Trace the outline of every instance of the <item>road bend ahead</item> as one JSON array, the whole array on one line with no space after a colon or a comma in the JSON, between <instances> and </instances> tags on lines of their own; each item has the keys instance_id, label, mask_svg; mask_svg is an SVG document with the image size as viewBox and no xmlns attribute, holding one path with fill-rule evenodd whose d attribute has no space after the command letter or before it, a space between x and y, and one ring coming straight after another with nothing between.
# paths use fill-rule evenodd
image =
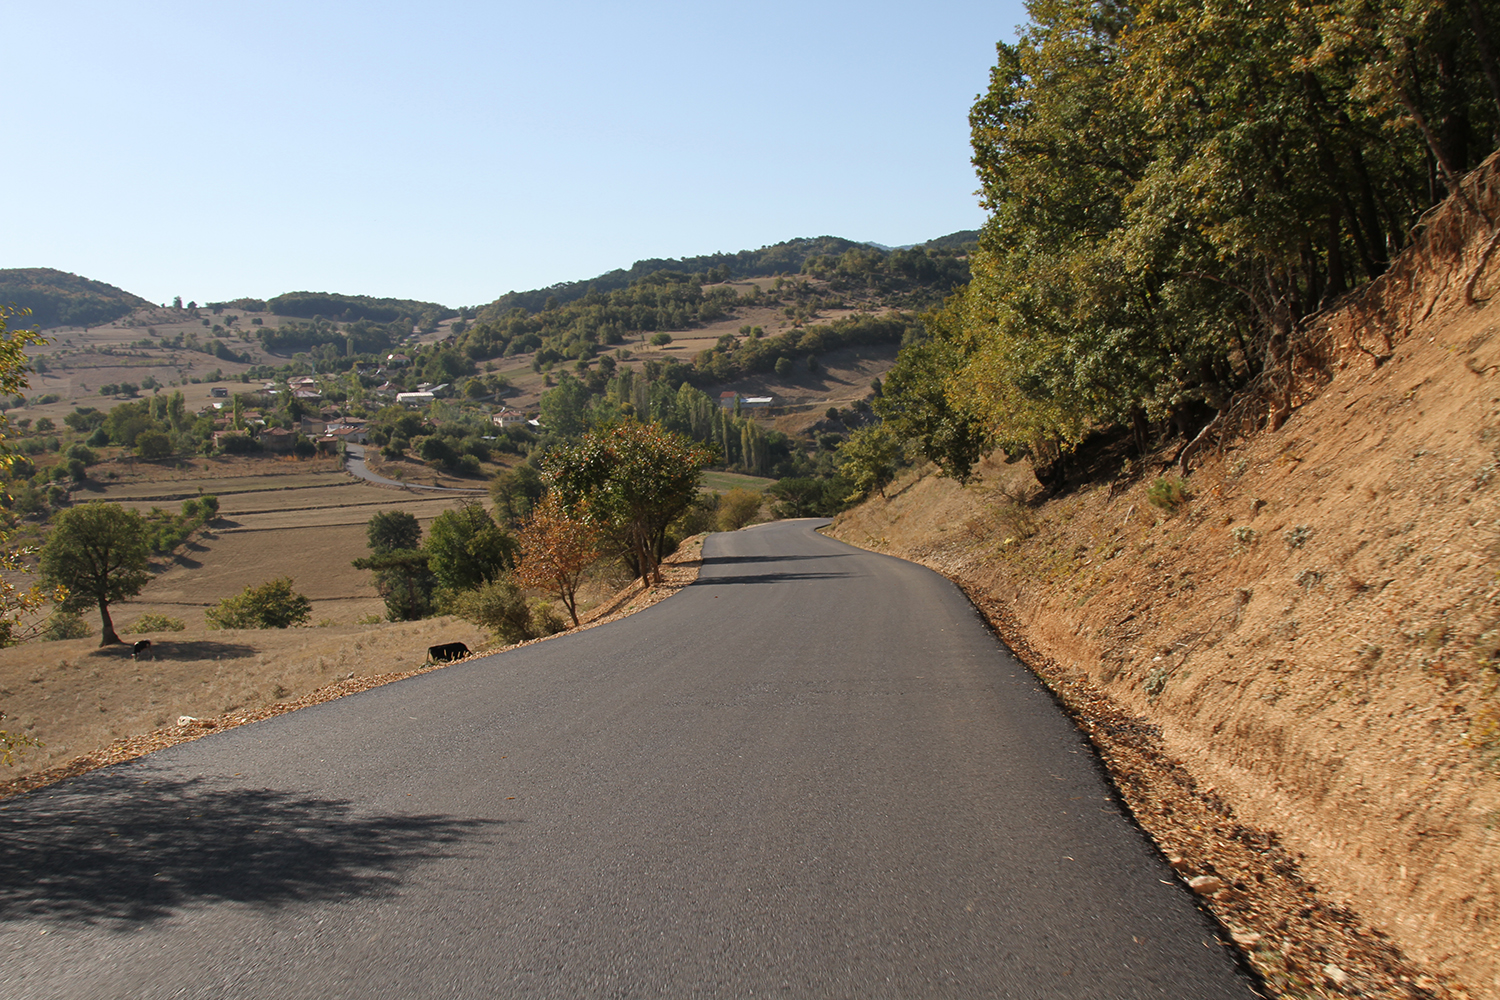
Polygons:
<instances>
[{"instance_id":1,"label":"road bend ahead","mask_svg":"<svg viewBox=\"0 0 1500 1000\"><path fill-rule=\"evenodd\" d=\"M1247 998L1253 994L1210 927L1141 834L1121 814L1083 740L947 581L920 567L825 540L804 520L710 537L701 581L670 600L613 624L465 664L187 744L6 803L0 810L0 996L8 998L493 998L780 997L797 998Z\"/></svg>"}]
</instances>

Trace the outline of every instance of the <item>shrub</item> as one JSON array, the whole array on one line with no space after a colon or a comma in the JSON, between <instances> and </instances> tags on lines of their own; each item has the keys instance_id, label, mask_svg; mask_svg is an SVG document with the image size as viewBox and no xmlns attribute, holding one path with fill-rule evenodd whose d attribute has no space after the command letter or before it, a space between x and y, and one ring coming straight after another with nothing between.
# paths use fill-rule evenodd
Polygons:
<instances>
[{"instance_id":1,"label":"shrub","mask_svg":"<svg viewBox=\"0 0 1500 1000\"><path fill-rule=\"evenodd\" d=\"M507 577L458 594L451 601L450 611L457 616L491 632L503 643L513 644L561 631L563 623L549 605L541 604L534 607L528 602L521 588L513 579Z\"/></svg>"},{"instance_id":2,"label":"shrub","mask_svg":"<svg viewBox=\"0 0 1500 1000\"><path fill-rule=\"evenodd\" d=\"M751 523L759 513L763 499L760 493L737 487L720 497L718 512L718 528L723 531L734 531Z\"/></svg>"},{"instance_id":3,"label":"shrub","mask_svg":"<svg viewBox=\"0 0 1500 1000\"><path fill-rule=\"evenodd\" d=\"M292 590L293 580L287 576L266 582L259 587L250 587L237 596L226 598L205 614L210 629L286 628L292 625L306 624L310 619L311 604L308 598Z\"/></svg>"},{"instance_id":4,"label":"shrub","mask_svg":"<svg viewBox=\"0 0 1500 1000\"><path fill-rule=\"evenodd\" d=\"M1147 499L1154 506L1170 512L1174 511L1190 499L1184 480L1178 477L1160 477L1147 489Z\"/></svg>"},{"instance_id":5,"label":"shrub","mask_svg":"<svg viewBox=\"0 0 1500 1000\"><path fill-rule=\"evenodd\" d=\"M181 632L186 628L183 620L160 614L148 613L141 616L121 631L127 634L141 634L159 632Z\"/></svg>"},{"instance_id":6,"label":"shrub","mask_svg":"<svg viewBox=\"0 0 1500 1000\"><path fill-rule=\"evenodd\" d=\"M53 641L71 639L86 638L92 635L92 629L78 612L58 611L51 618L41 637L45 641Z\"/></svg>"}]
</instances>

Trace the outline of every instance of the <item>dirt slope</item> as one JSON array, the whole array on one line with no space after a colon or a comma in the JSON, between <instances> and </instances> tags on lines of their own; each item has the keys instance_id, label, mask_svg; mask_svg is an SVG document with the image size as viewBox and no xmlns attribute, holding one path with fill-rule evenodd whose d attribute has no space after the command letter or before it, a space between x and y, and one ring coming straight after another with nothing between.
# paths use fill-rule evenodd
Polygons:
<instances>
[{"instance_id":1,"label":"dirt slope","mask_svg":"<svg viewBox=\"0 0 1500 1000\"><path fill-rule=\"evenodd\" d=\"M1500 434L1500 311L1485 299L1500 283L1490 227L1459 205L1436 214L1419 244L1380 282L1317 326L1329 362L1323 378L1304 382L1289 420L1207 457L1185 482L1190 499L1171 509L1149 502L1150 474L1123 490L1096 483L1041 504L1026 499L1034 480L1020 467L986 463L976 486L922 477L839 518L833 532L852 543L916 559L957 578L1010 634L1075 710L1116 721L1087 727L1106 744L1112 727L1136 725L1147 757L1160 751L1162 775L1198 812L1121 780L1135 810L1187 875L1203 872L1229 885L1205 895L1273 986L1286 995L1500 996ZM1469 180L1474 200L1500 219L1493 160Z\"/></svg>"}]
</instances>

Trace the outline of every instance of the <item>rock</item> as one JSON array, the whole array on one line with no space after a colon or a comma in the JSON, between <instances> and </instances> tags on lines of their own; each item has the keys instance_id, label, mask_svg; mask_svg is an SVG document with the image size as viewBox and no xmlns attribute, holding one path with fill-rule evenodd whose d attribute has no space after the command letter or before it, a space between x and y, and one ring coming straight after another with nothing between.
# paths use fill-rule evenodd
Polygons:
<instances>
[{"instance_id":1,"label":"rock","mask_svg":"<svg viewBox=\"0 0 1500 1000\"><path fill-rule=\"evenodd\" d=\"M1336 965L1330 963L1324 965L1322 971L1334 985L1341 987L1347 983L1349 978L1348 974Z\"/></svg>"},{"instance_id":2,"label":"rock","mask_svg":"<svg viewBox=\"0 0 1500 1000\"><path fill-rule=\"evenodd\" d=\"M199 719L188 715L181 715L177 718L176 725L179 726L186 726L194 724L200 721Z\"/></svg>"},{"instance_id":3,"label":"rock","mask_svg":"<svg viewBox=\"0 0 1500 1000\"><path fill-rule=\"evenodd\" d=\"M1188 886L1196 893L1202 895L1211 895L1224 889L1225 885L1221 879L1211 875L1200 875L1188 880Z\"/></svg>"},{"instance_id":4,"label":"rock","mask_svg":"<svg viewBox=\"0 0 1500 1000\"><path fill-rule=\"evenodd\" d=\"M1262 935L1256 932L1245 930L1231 930L1231 939L1238 945L1243 948L1250 948L1259 943L1262 939Z\"/></svg>"},{"instance_id":5,"label":"rock","mask_svg":"<svg viewBox=\"0 0 1500 1000\"><path fill-rule=\"evenodd\" d=\"M1169 866L1176 871L1181 872L1188 870L1192 867L1189 861L1179 856L1172 856L1168 858Z\"/></svg>"}]
</instances>

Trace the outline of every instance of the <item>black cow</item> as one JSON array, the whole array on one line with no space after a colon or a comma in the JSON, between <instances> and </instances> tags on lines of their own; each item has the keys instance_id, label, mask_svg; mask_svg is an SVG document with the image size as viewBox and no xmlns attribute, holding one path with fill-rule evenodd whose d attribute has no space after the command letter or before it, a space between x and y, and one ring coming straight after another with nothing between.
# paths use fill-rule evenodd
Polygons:
<instances>
[{"instance_id":1,"label":"black cow","mask_svg":"<svg viewBox=\"0 0 1500 1000\"><path fill-rule=\"evenodd\" d=\"M428 650L428 661L434 663L445 663L460 659L468 655L470 651L463 642L452 642L431 646Z\"/></svg>"},{"instance_id":2,"label":"black cow","mask_svg":"<svg viewBox=\"0 0 1500 1000\"><path fill-rule=\"evenodd\" d=\"M133 645L133 658L137 657L141 654L150 650L152 646L151 640L146 639L136 641Z\"/></svg>"}]
</instances>

